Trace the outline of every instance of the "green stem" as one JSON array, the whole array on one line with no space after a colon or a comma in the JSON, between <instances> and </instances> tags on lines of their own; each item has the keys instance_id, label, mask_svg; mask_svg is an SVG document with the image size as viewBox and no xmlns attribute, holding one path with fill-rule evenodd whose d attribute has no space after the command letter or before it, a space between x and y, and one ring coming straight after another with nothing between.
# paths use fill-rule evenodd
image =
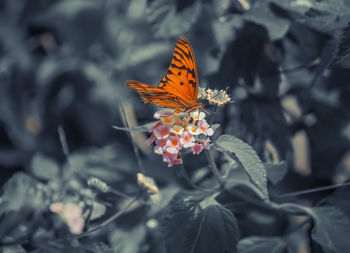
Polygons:
<instances>
[{"instance_id":1,"label":"green stem","mask_svg":"<svg viewBox=\"0 0 350 253\"><path fill-rule=\"evenodd\" d=\"M182 174L185 179L188 183L193 189L205 192L216 192L214 191L218 190L218 188L208 189L203 188L194 184L188 175L185 169L183 164L180 164L180 167L182 171Z\"/></svg>"},{"instance_id":2,"label":"green stem","mask_svg":"<svg viewBox=\"0 0 350 253\"><path fill-rule=\"evenodd\" d=\"M208 160L209 164L209 166L213 174L217 180L221 188L222 187L223 187L225 182L224 181L216 165L213 157L209 150L205 150L205 154Z\"/></svg>"}]
</instances>

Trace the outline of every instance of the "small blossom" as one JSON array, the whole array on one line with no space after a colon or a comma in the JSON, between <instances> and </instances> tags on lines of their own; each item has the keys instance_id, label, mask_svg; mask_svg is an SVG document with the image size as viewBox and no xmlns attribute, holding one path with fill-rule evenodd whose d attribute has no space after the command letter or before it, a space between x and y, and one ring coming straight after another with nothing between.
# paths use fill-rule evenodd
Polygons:
<instances>
[{"instance_id":1,"label":"small blossom","mask_svg":"<svg viewBox=\"0 0 350 253\"><path fill-rule=\"evenodd\" d=\"M156 145L162 148L165 148L166 144L168 139L157 139L156 141Z\"/></svg>"},{"instance_id":2,"label":"small blossom","mask_svg":"<svg viewBox=\"0 0 350 253\"><path fill-rule=\"evenodd\" d=\"M166 162L170 162L172 160L176 159L177 155L178 154L173 154L166 151L163 153L163 161Z\"/></svg>"},{"instance_id":3,"label":"small blossom","mask_svg":"<svg viewBox=\"0 0 350 253\"><path fill-rule=\"evenodd\" d=\"M205 114L203 112L195 111L193 112L191 112L190 115L194 120L203 120L205 118Z\"/></svg>"},{"instance_id":4,"label":"small blossom","mask_svg":"<svg viewBox=\"0 0 350 253\"><path fill-rule=\"evenodd\" d=\"M156 146L155 145L154 150L155 153L160 155L164 153L162 152L164 151L162 147L158 146Z\"/></svg>"},{"instance_id":5,"label":"small blossom","mask_svg":"<svg viewBox=\"0 0 350 253\"><path fill-rule=\"evenodd\" d=\"M67 220L67 224L69 228L71 233L74 234L81 234L83 232L84 226L85 224L83 219L79 217L74 217L71 219Z\"/></svg>"},{"instance_id":6,"label":"small blossom","mask_svg":"<svg viewBox=\"0 0 350 253\"><path fill-rule=\"evenodd\" d=\"M202 133L208 136L212 136L214 132L215 131L211 128L210 127L206 120L200 120L198 123L200 129Z\"/></svg>"},{"instance_id":7,"label":"small blossom","mask_svg":"<svg viewBox=\"0 0 350 253\"><path fill-rule=\"evenodd\" d=\"M152 133L150 137L146 140L146 144L149 145L150 145L156 140L156 136Z\"/></svg>"},{"instance_id":8,"label":"small blossom","mask_svg":"<svg viewBox=\"0 0 350 253\"><path fill-rule=\"evenodd\" d=\"M175 158L177 159L170 160L168 164L168 167L171 167L175 164L183 164L183 162L182 158Z\"/></svg>"},{"instance_id":9,"label":"small blossom","mask_svg":"<svg viewBox=\"0 0 350 253\"><path fill-rule=\"evenodd\" d=\"M170 127L167 125L161 124L163 125L161 125L154 129L153 133L155 134L156 138L161 139L167 138L169 136L170 132Z\"/></svg>"},{"instance_id":10,"label":"small blossom","mask_svg":"<svg viewBox=\"0 0 350 253\"><path fill-rule=\"evenodd\" d=\"M157 154L163 154L165 147L166 147L167 139L157 139L156 141L156 145L154 149L154 152Z\"/></svg>"},{"instance_id":11,"label":"small blossom","mask_svg":"<svg viewBox=\"0 0 350 253\"><path fill-rule=\"evenodd\" d=\"M190 134L194 135L198 135L202 133L201 132L200 128L195 125L191 124L190 123L187 127L187 131L188 130Z\"/></svg>"},{"instance_id":12,"label":"small blossom","mask_svg":"<svg viewBox=\"0 0 350 253\"><path fill-rule=\"evenodd\" d=\"M161 117L167 117L173 114L171 111L158 111L154 114L154 118L159 119L161 119Z\"/></svg>"},{"instance_id":13,"label":"small blossom","mask_svg":"<svg viewBox=\"0 0 350 253\"><path fill-rule=\"evenodd\" d=\"M162 122L157 122L156 124L148 129L149 132L153 132L153 130L160 126L161 124L162 126Z\"/></svg>"},{"instance_id":14,"label":"small blossom","mask_svg":"<svg viewBox=\"0 0 350 253\"><path fill-rule=\"evenodd\" d=\"M177 136L170 136L167 141L166 146L167 146L166 150L170 153L173 154L177 154L181 148L180 138Z\"/></svg>"},{"instance_id":15,"label":"small blossom","mask_svg":"<svg viewBox=\"0 0 350 253\"><path fill-rule=\"evenodd\" d=\"M170 127L170 131L175 134L177 135L181 135L184 131L184 128L180 126L176 125L174 125L171 129Z\"/></svg>"},{"instance_id":16,"label":"small blossom","mask_svg":"<svg viewBox=\"0 0 350 253\"><path fill-rule=\"evenodd\" d=\"M162 117L161 116L161 121L165 124L169 125L173 125L174 123L174 118L170 116L168 117L164 117L166 116Z\"/></svg>"},{"instance_id":17,"label":"small blossom","mask_svg":"<svg viewBox=\"0 0 350 253\"><path fill-rule=\"evenodd\" d=\"M195 145L191 147L191 149L194 155L195 154L199 154L203 149L203 145L199 144L196 143Z\"/></svg>"},{"instance_id":18,"label":"small blossom","mask_svg":"<svg viewBox=\"0 0 350 253\"><path fill-rule=\"evenodd\" d=\"M209 150L210 148L210 140L208 137L207 139L203 141L203 148Z\"/></svg>"},{"instance_id":19,"label":"small blossom","mask_svg":"<svg viewBox=\"0 0 350 253\"><path fill-rule=\"evenodd\" d=\"M82 210L78 205L70 203L66 204L65 203L62 214L63 216L68 218L69 217L77 217L81 216L82 212Z\"/></svg>"},{"instance_id":20,"label":"small blossom","mask_svg":"<svg viewBox=\"0 0 350 253\"><path fill-rule=\"evenodd\" d=\"M184 148L188 148L194 146L195 142L194 144L195 139L193 135L192 135L188 132L187 131L183 133L180 139L180 143L182 144Z\"/></svg>"}]
</instances>

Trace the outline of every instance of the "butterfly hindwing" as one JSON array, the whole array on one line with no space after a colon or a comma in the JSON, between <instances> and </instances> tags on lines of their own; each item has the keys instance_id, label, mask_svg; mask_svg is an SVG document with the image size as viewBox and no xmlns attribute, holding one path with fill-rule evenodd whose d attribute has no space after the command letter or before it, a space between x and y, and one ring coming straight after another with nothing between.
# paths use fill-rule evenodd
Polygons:
<instances>
[{"instance_id":1,"label":"butterfly hindwing","mask_svg":"<svg viewBox=\"0 0 350 253\"><path fill-rule=\"evenodd\" d=\"M144 83L137 81L136 81L130 80L132 81L127 81L127 85L131 88L138 92L140 96L145 103L153 103L159 106L158 107L179 109L180 110L184 108L188 108L190 105L184 100L173 94L170 94L163 89Z\"/></svg>"}]
</instances>

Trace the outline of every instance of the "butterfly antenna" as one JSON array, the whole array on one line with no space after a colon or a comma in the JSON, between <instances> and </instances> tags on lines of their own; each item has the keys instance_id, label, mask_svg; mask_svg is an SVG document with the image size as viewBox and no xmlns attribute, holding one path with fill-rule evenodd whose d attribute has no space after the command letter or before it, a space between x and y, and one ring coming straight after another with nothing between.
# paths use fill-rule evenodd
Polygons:
<instances>
[{"instance_id":1,"label":"butterfly antenna","mask_svg":"<svg viewBox=\"0 0 350 253\"><path fill-rule=\"evenodd\" d=\"M207 110L203 108L202 110L208 114L209 115L211 115L211 113L207 111ZM214 113L215 113L215 112L214 111Z\"/></svg>"}]
</instances>

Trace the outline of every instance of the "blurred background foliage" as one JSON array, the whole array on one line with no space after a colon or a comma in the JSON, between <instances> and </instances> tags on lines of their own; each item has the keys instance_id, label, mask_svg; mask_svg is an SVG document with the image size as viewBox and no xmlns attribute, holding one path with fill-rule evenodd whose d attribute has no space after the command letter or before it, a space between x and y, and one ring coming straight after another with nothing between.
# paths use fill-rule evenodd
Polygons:
<instances>
[{"instance_id":1,"label":"blurred background foliage","mask_svg":"<svg viewBox=\"0 0 350 253\"><path fill-rule=\"evenodd\" d=\"M148 221L157 221L159 213L180 188L190 188L177 167L167 168L144 142L148 136L143 133L116 131L111 125L125 126L124 113L130 127L150 122L157 107L142 104L138 96L126 86L126 80L137 80L156 85L166 71L177 39L183 35L190 41L195 54L201 87L226 89L235 102L217 110L214 121L222 125L216 132L235 135L254 147L263 161L272 164L284 164L280 183L269 185L270 196L347 181L350 175L350 108L349 97L350 63L349 59L350 35L348 24L350 17L350 6L346 0L174 0L60 0L0 0L0 159L2 191L0 214L0 237L9 241L20 239L23 234L30 234L30 240L24 243L6 247L7 252L76 252L164 252L159 227ZM139 150L146 175L153 177L163 193L157 207L136 207L122 219L101 232L93 234L93 240L82 239L77 245L63 244L68 234L57 228L59 223L49 214L48 205L55 201L83 202L83 208L94 206L91 221L97 224L127 203L121 198L107 194L100 198L85 182L91 177L96 177L116 189L129 195L137 193L136 174L140 170L130 136ZM258 234L268 236L282 234L286 227L286 219L275 212L273 222L267 224L263 214L253 221L247 219L255 214L249 213L244 217L238 217L242 238ZM205 157L188 155L184 159L186 169L194 180L199 182L209 176ZM313 204L329 195L329 190L300 197L299 202ZM297 248L293 252L311 252L298 234L293 239ZM64 131L69 152L68 158L64 155L58 132L60 126ZM217 164L224 164L227 160L219 155ZM250 206L244 206L242 210L249 210Z\"/></svg>"}]
</instances>

